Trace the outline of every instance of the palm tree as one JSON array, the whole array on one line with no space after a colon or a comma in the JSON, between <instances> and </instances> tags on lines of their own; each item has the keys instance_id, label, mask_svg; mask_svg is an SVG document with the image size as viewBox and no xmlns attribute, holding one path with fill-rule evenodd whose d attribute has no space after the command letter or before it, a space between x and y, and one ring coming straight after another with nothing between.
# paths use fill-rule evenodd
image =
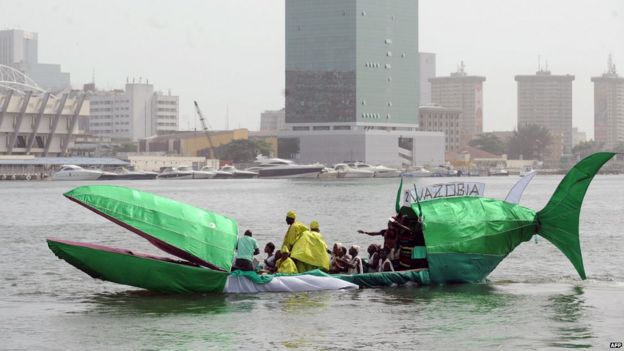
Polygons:
<instances>
[{"instance_id":1,"label":"palm tree","mask_svg":"<svg viewBox=\"0 0 624 351\"><path fill-rule=\"evenodd\" d=\"M491 133L485 133L481 134L474 139L469 142L469 145L494 154L499 155L505 153L506 146L495 134Z\"/></svg>"},{"instance_id":2,"label":"palm tree","mask_svg":"<svg viewBox=\"0 0 624 351\"><path fill-rule=\"evenodd\" d=\"M528 159L534 159L543 160L544 155L548 146L551 142L551 136L549 131L544 127L532 124L520 127L517 131L514 131L513 135L509 141L508 146L508 153L510 158L515 159L519 158Z\"/></svg>"}]
</instances>

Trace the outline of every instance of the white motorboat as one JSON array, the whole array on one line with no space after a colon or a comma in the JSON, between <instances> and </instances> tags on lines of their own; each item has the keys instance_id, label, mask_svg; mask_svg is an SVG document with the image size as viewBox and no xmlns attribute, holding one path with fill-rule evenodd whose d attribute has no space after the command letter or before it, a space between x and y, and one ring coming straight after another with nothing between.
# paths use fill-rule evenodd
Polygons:
<instances>
[{"instance_id":1,"label":"white motorboat","mask_svg":"<svg viewBox=\"0 0 624 351\"><path fill-rule=\"evenodd\" d=\"M338 173L335 169L327 167L325 167L319 172L318 177L318 178L323 179L333 179L337 178Z\"/></svg>"},{"instance_id":2,"label":"white motorboat","mask_svg":"<svg viewBox=\"0 0 624 351\"><path fill-rule=\"evenodd\" d=\"M321 164L300 165L288 160L276 158L268 158L260 157L255 161L258 165L245 169L247 171L258 172L258 177L271 178L316 178L325 166Z\"/></svg>"},{"instance_id":3,"label":"white motorboat","mask_svg":"<svg viewBox=\"0 0 624 351\"><path fill-rule=\"evenodd\" d=\"M414 167L402 173L402 176L407 177L432 177L433 173L425 168L423 167Z\"/></svg>"},{"instance_id":4,"label":"white motorboat","mask_svg":"<svg viewBox=\"0 0 624 351\"><path fill-rule=\"evenodd\" d=\"M508 176L509 174L508 170L504 168L493 168L488 171L488 175L491 176Z\"/></svg>"},{"instance_id":5,"label":"white motorboat","mask_svg":"<svg viewBox=\"0 0 624 351\"><path fill-rule=\"evenodd\" d=\"M104 172L98 180L131 180L150 179L154 179L159 175L156 172L142 171L127 168L123 167L119 167L112 172Z\"/></svg>"},{"instance_id":6,"label":"white motorboat","mask_svg":"<svg viewBox=\"0 0 624 351\"><path fill-rule=\"evenodd\" d=\"M104 172L99 170L95 170L85 169L79 166L75 165L63 165L60 170L52 175L52 180L96 180L101 177Z\"/></svg>"},{"instance_id":7,"label":"white motorboat","mask_svg":"<svg viewBox=\"0 0 624 351\"><path fill-rule=\"evenodd\" d=\"M450 166L448 165L438 165L432 172L432 176L436 177L457 176L458 172Z\"/></svg>"},{"instance_id":8,"label":"white motorboat","mask_svg":"<svg viewBox=\"0 0 624 351\"><path fill-rule=\"evenodd\" d=\"M213 176L210 178L215 179L226 179L233 178L233 173L221 170L220 170L210 166L205 166L201 168L199 172L203 172L212 174Z\"/></svg>"},{"instance_id":9,"label":"white motorboat","mask_svg":"<svg viewBox=\"0 0 624 351\"><path fill-rule=\"evenodd\" d=\"M353 163L348 163L348 167L356 169L369 170L374 173L374 177L379 178L386 178L399 177L401 173L399 170L392 168L387 167L382 165L374 166L361 162L351 162Z\"/></svg>"},{"instance_id":10,"label":"white motorboat","mask_svg":"<svg viewBox=\"0 0 624 351\"><path fill-rule=\"evenodd\" d=\"M211 179L216 177L216 172L214 172L210 170L204 170L204 166L201 170L198 171L189 166L181 166L177 168L181 172L190 172L192 176L191 175L191 179Z\"/></svg>"},{"instance_id":11,"label":"white motorboat","mask_svg":"<svg viewBox=\"0 0 624 351\"><path fill-rule=\"evenodd\" d=\"M220 169L221 172L225 172L231 174L233 178L238 178L236 179L245 178L254 178L258 176L258 173L256 172L244 170L239 170L235 167L230 165L226 165Z\"/></svg>"},{"instance_id":12,"label":"white motorboat","mask_svg":"<svg viewBox=\"0 0 624 351\"><path fill-rule=\"evenodd\" d=\"M334 169L337 173L337 178L372 178L375 174L374 170L362 168L358 168L352 167L345 163L339 163L334 166Z\"/></svg>"},{"instance_id":13,"label":"white motorboat","mask_svg":"<svg viewBox=\"0 0 624 351\"><path fill-rule=\"evenodd\" d=\"M519 175L520 177L524 177L528 175L533 173L534 171L533 167L529 165L528 166L524 166L522 170L521 170Z\"/></svg>"},{"instance_id":14,"label":"white motorboat","mask_svg":"<svg viewBox=\"0 0 624 351\"><path fill-rule=\"evenodd\" d=\"M181 167L166 167L159 173L158 178L165 179L193 179L193 172L187 169L191 167L183 166Z\"/></svg>"}]
</instances>

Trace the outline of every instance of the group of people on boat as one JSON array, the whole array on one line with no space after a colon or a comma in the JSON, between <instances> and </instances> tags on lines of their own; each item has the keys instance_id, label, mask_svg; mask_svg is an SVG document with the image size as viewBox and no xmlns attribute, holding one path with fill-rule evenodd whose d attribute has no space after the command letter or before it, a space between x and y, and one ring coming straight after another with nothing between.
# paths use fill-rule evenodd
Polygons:
<instances>
[{"instance_id":1,"label":"group of people on boat","mask_svg":"<svg viewBox=\"0 0 624 351\"><path fill-rule=\"evenodd\" d=\"M368 258L364 260L360 254L360 249L359 245L353 245L348 249L340 243L335 243L330 251L320 231L320 227L318 221L312 221L309 226L297 221L297 214L293 211L289 211L286 216L287 229L281 246L278 250L272 242L267 243L263 249L267 256L261 263L253 257L261 253L258 244L251 231L247 230L242 237L238 239L233 270L254 271L266 273L296 274L318 269L333 274L357 274L379 272L386 272L424 268L428 265L424 256L424 239L421 219L400 215L390 218L387 228L376 232L366 232L358 229L358 233L373 236L382 236L384 240L383 245L372 244L367 248Z\"/></svg>"}]
</instances>

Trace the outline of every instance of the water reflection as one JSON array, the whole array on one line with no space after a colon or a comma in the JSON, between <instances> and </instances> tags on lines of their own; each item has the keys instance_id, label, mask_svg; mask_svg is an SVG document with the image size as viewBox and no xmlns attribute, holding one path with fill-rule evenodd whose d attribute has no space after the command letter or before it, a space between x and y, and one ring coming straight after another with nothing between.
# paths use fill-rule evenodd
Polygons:
<instances>
[{"instance_id":1,"label":"water reflection","mask_svg":"<svg viewBox=\"0 0 624 351\"><path fill-rule=\"evenodd\" d=\"M254 303L247 301L237 301L222 294L201 295L197 294L172 295L156 293L144 290L132 290L116 293L102 293L94 295L82 301L83 303L88 305L87 313L126 315L147 315L158 316L174 314L220 314L241 311L249 312L253 309Z\"/></svg>"},{"instance_id":2,"label":"water reflection","mask_svg":"<svg viewBox=\"0 0 624 351\"><path fill-rule=\"evenodd\" d=\"M553 313L550 319L555 322L554 332L559 338L555 341L551 343L551 346L566 348L589 348L593 345L588 341L595 339L590 324L586 322L589 316L587 312L588 307L585 300L583 287L575 286L572 293L555 295L548 300L549 306Z\"/></svg>"}]
</instances>

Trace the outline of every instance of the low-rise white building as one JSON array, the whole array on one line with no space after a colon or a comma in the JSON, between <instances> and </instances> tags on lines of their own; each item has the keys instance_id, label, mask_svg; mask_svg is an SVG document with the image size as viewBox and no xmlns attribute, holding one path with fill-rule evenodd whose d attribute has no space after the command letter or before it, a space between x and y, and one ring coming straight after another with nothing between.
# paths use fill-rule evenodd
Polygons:
<instances>
[{"instance_id":1,"label":"low-rise white building","mask_svg":"<svg viewBox=\"0 0 624 351\"><path fill-rule=\"evenodd\" d=\"M183 156L170 156L159 154L155 154L151 155L128 155L127 158L131 165L140 170L159 172L163 167L169 167L190 166L195 169L199 169L204 166L210 166L215 168L219 168L219 160L215 159L206 159L205 157Z\"/></svg>"},{"instance_id":2,"label":"low-rise white building","mask_svg":"<svg viewBox=\"0 0 624 351\"><path fill-rule=\"evenodd\" d=\"M436 165L444 163L445 137L442 132L430 132L403 130L384 130L353 126L354 129L346 130L340 128L345 126L337 126L338 128L323 130L291 130L278 132L278 157L292 159L299 163L310 163L319 162L327 165L356 160L372 164L382 164L388 166L402 168L424 165Z\"/></svg>"}]
</instances>

